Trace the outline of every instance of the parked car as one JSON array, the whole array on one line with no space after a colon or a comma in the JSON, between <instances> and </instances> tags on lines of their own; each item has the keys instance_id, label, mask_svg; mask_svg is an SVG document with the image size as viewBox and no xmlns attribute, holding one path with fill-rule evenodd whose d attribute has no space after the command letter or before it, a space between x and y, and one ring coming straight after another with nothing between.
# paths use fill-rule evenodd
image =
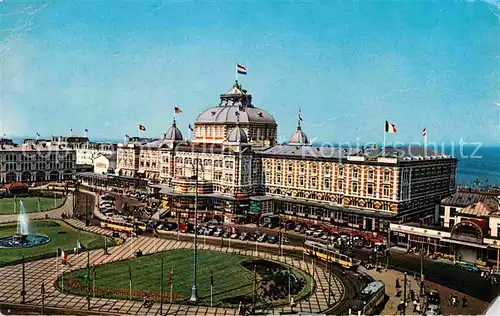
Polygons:
<instances>
[{"instance_id":1,"label":"parked car","mask_svg":"<svg viewBox=\"0 0 500 316\"><path fill-rule=\"evenodd\" d=\"M164 229L170 230L174 230L177 229L178 225L176 223L166 222L168 223L163 224Z\"/></svg>"},{"instance_id":2,"label":"parked car","mask_svg":"<svg viewBox=\"0 0 500 316\"><path fill-rule=\"evenodd\" d=\"M290 239L286 236L282 236L282 243L290 243Z\"/></svg>"},{"instance_id":3,"label":"parked car","mask_svg":"<svg viewBox=\"0 0 500 316\"><path fill-rule=\"evenodd\" d=\"M258 237L257 240L259 242L263 242L267 241L267 235L264 233Z\"/></svg>"},{"instance_id":4,"label":"parked car","mask_svg":"<svg viewBox=\"0 0 500 316\"><path fill-rule=\"evenodd\" d=\"M223 239L224 238L229 238L230 236L230 232L226 231L222 234Z\"/></svg>"},{"instance_id":5,"label":"parked car","mask_svg":"<svg viewBox=\"0 0 500 316\"><path fill-rule=\"evenodd\" d=\"M296 226L294 230L297 232L300 232L302 227L300 224Z\"/></svg>"},{"instance_id":6,"label":"parked car","mask_svg":"<svg viewBox=\"0 0 500 316\"><path fill-rule=\"evenodd\" d=\"M322 236L323 234L323 232L319 230L317 230L313 232L312 236L316 238L318 238Z\"/></svg>"},{"instance_id":7,"label":"parked car","mask_svg":"<svg viewBox=\"0 0 500 316\"><path fill-rule=\"evenodd\" d=\"M273 244L277 244L279 241L278 237L272 236L268 238L267 242Z\"/></svg>"},{"instance_id":8,"label":"parked car","mask_svg":"<svg viewBox=\"0 0 500 316\"><path fill-rule=\"evenodd\" d=\"M232 233L230 236L231 239L237 239L239 237L238 233Z\"/></svg>"},{"instance_id":9,"label":"parked car","mask_svg":"<svg viewBox=\"0 0 500 316\"><path fill-rule=\"evenodd\" d=\"M315 231L313 228L310 228L308 229L304 232L308 235L313 235Z\"/></svg>"},{"instance_id":10,"label":"parked car","mask_svg":"<svg viewBox=\"0 0 500 316\"><path fill-rule=\"evenodd\" d=\"M467 271L478 272L480 272L480 270L475 264L471 263L456 263L458 264L460 269Z\"/></svg>"},{"instance_id":11,"label":"parked car","mask_svg":"<svg viewBox=\"0 0 500 316\"><path fill-rule=\"evenodd\" d=\"M220 228L216 230L213 234L214 237L220 237L222 234L222 228L221 230Z\"/></svg>"},{"instance_id":12,"label":"parked car","mask_svg":"<svg viewBox=\"0 0 500 316\"><path fill-rule=\"evenodd\" d=\"M243 241L243 240L247 239L248 235L248 234L247 232L243 232L239 237L239 239Z\"/></svg>"}]
</instances>

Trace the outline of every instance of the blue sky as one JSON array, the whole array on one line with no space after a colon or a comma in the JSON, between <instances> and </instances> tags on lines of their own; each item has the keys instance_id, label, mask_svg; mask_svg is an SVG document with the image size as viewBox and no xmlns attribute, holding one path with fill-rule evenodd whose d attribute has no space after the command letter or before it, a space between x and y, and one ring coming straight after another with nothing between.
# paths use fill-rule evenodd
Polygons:
<instances>
[{"instance_id":1,"label":"blue sky","mask_svg":"<svg viewBox=\"0 0 500 316\"><path fill-rule=\"evenodd\" d=\"M79 135L87 127L92 138L121 138L124 134L137 135L139 122L147 126L146 137L161 136L171 124L173 106L177 105L185 111L178 116L178 124L187 136L188 127L202 110L218 103L219 94L228 90L233 83L235 62L248 66L248 75L239 81L253 96L254 104L269 111L278 122L280 139L288 138L296 129L296 111L301 105L304 119L303 128L311 138L320 141L382 141L383 124L386 119L396 124L399 133L388 136L388 141L420 141L422 127L427 127L430 141L480 141L490 144L500 144L500 96L500 15L498 2L405 1L391 2L308 1L303 3L281 1L225 2L197 3L188 1L160 2L58 2L49 4L4 0L0 3L1 25L1 131L10 136L68 134L71 127Z\"/></svg>"}]
</instances>

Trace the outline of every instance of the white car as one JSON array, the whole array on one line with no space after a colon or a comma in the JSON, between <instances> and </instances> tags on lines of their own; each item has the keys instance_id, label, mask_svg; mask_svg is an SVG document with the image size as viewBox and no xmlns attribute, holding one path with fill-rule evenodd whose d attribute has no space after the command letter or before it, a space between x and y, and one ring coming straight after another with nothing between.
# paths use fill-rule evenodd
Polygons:
<instances>
[{"instance_id":1,"label":"white car","mask_svg":"<svg viewBox=\"0 0 500 316\"><path fill-rule=\"evenodd\" d=\"M314 231L312 235L317 238L321 236L322 234L323 236L323 232L318 230L316 231Z\"/></svg>"},{"instance_id":2,"label":"white car","mask_svg":"<svg viewBox=\"0 0 500 316\"><path fill-rule=\"evenodd\" d=\"M314 229L309 228L309 229L306 230L306 234L309 235L313 235L314 231L315 233Z\"/></svg>"},{"instance_id":3,"label":"white car","mask_svg":"<svg viewBox=\"0 0 500 316\"><path fill-rule=\"evenodd\" d=\"M230 235L231 240L232 239L234 239L238 238L238 234L236 233L234 233Z\"/></svg>"},{"instance_id":4,"label":"white car","mask_svg":"<svg viewBox=\"0 0 500 316\"><path fill-rule=\"evenodd\" d=\"M220 237L222 235L222 231L223 230L219 229L218 230L214 232L213 236L216 237Z\"/></svg>"}]
</instances>

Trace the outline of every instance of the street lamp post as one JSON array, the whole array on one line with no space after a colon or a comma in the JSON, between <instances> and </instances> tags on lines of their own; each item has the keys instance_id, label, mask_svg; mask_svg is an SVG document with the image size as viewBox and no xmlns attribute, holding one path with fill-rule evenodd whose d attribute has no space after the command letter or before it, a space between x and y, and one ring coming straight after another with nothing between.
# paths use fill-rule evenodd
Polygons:
<instances>
[{"instance_id":1,"label":"street lamp post","mask_svg":"<svg viewBox=\"0 0 500 316\"><path fill-rule=\"evenodd\" d=\"M196 286L197 280L197 239L198 235L197 226L197 220L198 214L197 210L198 196L198 164L199 162L197 158L194 159L196 164L195 169L195 204L194 208L195 218L194 231L195 229L194 238L194 253L193 270L192 289L192 293L190 299L192 303L197 303L197 284Z\"/></svg>"}]
</instances>

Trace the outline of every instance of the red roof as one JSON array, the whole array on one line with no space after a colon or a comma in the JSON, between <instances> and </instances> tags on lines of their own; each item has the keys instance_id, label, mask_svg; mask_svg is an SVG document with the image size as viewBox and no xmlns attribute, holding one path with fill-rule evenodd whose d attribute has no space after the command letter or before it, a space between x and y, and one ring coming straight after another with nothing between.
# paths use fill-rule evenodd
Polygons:
<instances>
[{"instance_id":1,"label":"red roof","mask_svg":"<svg viewBox=\"0 0 500 316\"><path fill-rule=\"evenodd\" d=\"M10 191L10 190L15 189L13 190L17 189L26 188L27 186L26 184L18 182L13 182L5 185L4 188Z\"/></svg>"}]
</instances>

